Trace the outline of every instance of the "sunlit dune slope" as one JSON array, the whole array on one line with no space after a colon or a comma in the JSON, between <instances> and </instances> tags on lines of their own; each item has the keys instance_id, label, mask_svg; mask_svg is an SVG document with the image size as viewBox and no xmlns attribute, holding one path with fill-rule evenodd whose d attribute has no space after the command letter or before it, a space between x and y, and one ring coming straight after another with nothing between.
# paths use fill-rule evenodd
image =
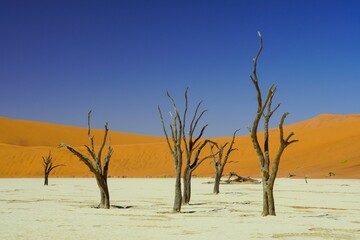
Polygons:
<instances>
[{"instance_id":1,"label":"sunlit dune slope","mask_svg":"<svg viewBox=\"0 0 360 240\"><path fill-rule=\"evenodd\" d=\"M341 178L351 177L354 178L360 178L360 114L354 114L345 116L324 114L313 119L289 126L285 129L288 131L294 131L299 142L289 146L283 160L282 172L291 172L300 175L307 175L313 177L322 177L332 172L336 174L335 176Z\"/></svg>"},{"instance_id":2,"label":"sunlit dune slope","mask_svg":"<svg viewBox=\"0 0 360 240\"><path fill-rule=\"evenodd\" d=\"M66 126L48 123L23 120L17 120L0 117L0 143L21 146L44 146L53 147L59 145L60 142L64 142L73 146L82 146L88 142L87 128L83 128L70 126ZM145 143L162 142L163 138L126 133L112 132L110 127L110 136L112 144L134 144ZM95 135L95 143L98 144L103 140L103 129L92 129L91 135Z\"/></svg>"},{"instance_id":3,"label":"sunlit dune slope","mask_svg":"<svg viewBox=\"0 0 360 240\"><path fill-rule=\"evenodd\" d=\"M324 114L306 121L286 126L285 133L295 132L294 139L299 139L299 142L292 144L286 149L281 161L279 173L279 177L287 177L290 172L300 178L308 177L313 178L325 178L331 172L335 173L335 178L360 178L360 114L356 114L344 116L338 115L328 115ZM43 172L42 157L47 155L51 151L54 164L65 164L66 166L55 169L51 177L85 177L92 176L87 167L65 149L60 149L56 147L61 141L70 144L85 152L83 145L88 144L87 129L43 123L0 118L0 177L42 177ZM173 161L164 138L114 132L109 131L114 151L109 170L109 175L113 177L167 177L174 176L174 170ZM257 177L259 176L259 165L257 157L253 149L249 136L241 136L236 138L236 146L239 150L233 153L229 159L233 161L226 166L225 174L231 171L236 171L239 175ZM212 176L214 171L212 163L209 159L196 169L193 175L202 176ZM278 129L271 129L270 155L275 154L278 144ZM103 130L94 130L95 139L102 140ZM232 140L228 137L224 138L212 139L221 143ZM209 154L209 148L206 148L205 154ZM262 140L262 134L259 134L259 139Z\"/></svg>"}]
</instances>

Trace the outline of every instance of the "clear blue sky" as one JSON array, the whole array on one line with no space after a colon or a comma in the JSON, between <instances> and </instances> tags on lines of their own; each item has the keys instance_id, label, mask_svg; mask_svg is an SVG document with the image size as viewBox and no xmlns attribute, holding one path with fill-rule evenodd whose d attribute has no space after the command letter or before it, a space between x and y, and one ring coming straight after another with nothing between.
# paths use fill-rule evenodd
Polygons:
<instances>
[{"instance_id":1,"label":"clear blue sky","mask_svg":"<svg viewBox=\"0 0 360 240\"><path fill-rule=\"evenodd\" d=\"M104 122L108 121L111 130L152 135L163 135L156 106L161 105L166 119L171 108L165 93L168 89L181 107L184 91L188 86L191 108L201 99L207 111L203 121L209 124L205 136L229 136L237 128L243 129L242 134L246 133L246 127L251 124L256 108L256 95L249 76L252 70L252 60L259 46L257 31L261 31L264 41L264 51L259 60L258 72L261 86L264 91L273 83L279 87L273 103L282 103L276 115L289 111L287 123L302 121L322 113L350 114L360 112L360 1L336 0L263 1L251 0L226 1L142 0L98 1L35 0L31 1L1 0L0 5L0 116L86 127L87 113L92 108L94 128L102 128ZM277 125L277 116L272 125Z\"/></svg>"}]
</instances>

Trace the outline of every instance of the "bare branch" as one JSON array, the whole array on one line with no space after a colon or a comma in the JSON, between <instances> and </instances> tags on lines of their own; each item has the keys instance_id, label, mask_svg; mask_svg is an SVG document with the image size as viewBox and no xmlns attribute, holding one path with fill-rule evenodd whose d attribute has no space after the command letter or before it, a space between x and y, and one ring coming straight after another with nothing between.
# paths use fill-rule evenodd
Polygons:
<instances>
[{"instance_id":1,"label":"bare branch","mask_svg":"<svg viewBox=\"0 0 360 240\"><path fill-rule=\"evenodd\" d=\"M84 145L90 155L93 159L95 161L96 161L96 157L95 152L92 151L89 146L85 145Z\"/></svg>"},{"instance_id":2,"label":"bare branch","mask_svg":"<svg viewBox=\"0 0 360 240\"><path fill-rule=\"evenodd\" d=\"M113 153L113 150L111 146L111 141L109 138L108 143L108 152L104 160L104 168L103 173L106 177L108 174L108 168L111 157Z\"/></svg>"},{"instance_id":3,"label":"bare branch","mask_svg":"<svg viewBox=\"0 0 360 240\"><path fill-rule=\"evenodd\" d=\"M62 166L67 166L63 164L59 164L54 166L53 166L49 168L49 172L53 170L55 168Z\"/></svg>"},{"instance_id":4,"label":"bare branch","mask_svg":"<svg viewBox=\"0 0 360 240\"><path fill-rule=\"evenodd\" d=\"M289 112L285 113L284 113L281 119L279 126L280 136L280 140L285 146L285 147L291 144L291 143L298 142L298 140L293 140L289 141L292 136L295 135L292 131L289 135L288 135L286 139L284 139L283 134L283 124L287 116L288 114L289 116Z\"/></svg>"},{"instance_id":5,"label":"bare branch","mask_svg":"<svg viewBox=\"0 0 360 240\"><path fill-rule=\"evenodd\" d=\"M91 109L88 113L88 136L90 144L91 150L92 152L96 152L94 150L94 138L95 137L91 136L91 115L92 111ZM95 158L94 159L95 161Z\"/></svg>"},{"instance_id":6,"label":"bare branch","mask_svg":"<svg viewBox=\"0 0 360 240\"><path fill-rule=\"evenodd\" d=\"M104 129L105 127L105 129L103 141L98 153L98 157L97 157L100 164L101 167L101 158L102 152L106 142L108 134L109 129L108 128L108 123L105 123Z\"/></svg>"},{"instance_id":7,"label":"bare branch","mask_svg":"<svg viewBox=\"0 0 360 240\"><path fill-rule=\"evenodd\" d=\"M199 156L202 150L209 141L210 140L205 140L197 149L196 153L195 153L193 162L190 166L190 168L192 171L196 168L205 160L211 157L211 155L208 156L200 160L199 161Z\"/></svg>"},{"instance_id":8,"label":"bare branch","mask_svg":"<svg viewBox=\"0 0 360 240\"><path fill-rule=\"evenodd\" d=\"M280 141L283 145L285 142L283 135L283 124L286 118L289 113L290 112L287 112L283 114L281 120L279 124L280 140Z\"/></svg>"},{"instance_id":9,"label":"bare branch","mask_svg":"<svg viewBox=\"0 0 360 240\"><path fill-rule=\"evenodd\" d=\"M95 174L97 173L97 169L90 159L89 159L85 156L69 145L68 145L64 143L60 143L59 146L60 147L65 147L76 156L80 159L79 160L83 162L87 167L88 165L89 170Z\"/></svg>"},{"instance_id":10,"label":"bare branch","mask_svg":"<svg viewBox=\"0 0 360 240\"><path fill-rule=\"evenodd\" d=\"M160 117L160 118L162 125L163 131L165 135L168 146L172 153L174 152L169 141L169 139L165 126L162 114L160 107L161 106L158 106L158 110ZM171 125L170 126L171 128Z\"/></svg>"},{"instance_id":11,"label":"bare branch","mask_svg":"<svg viewBox=\"0 0 360 240\"><path fill-rule=\"evenodd\" d=\"M185 92L185 108L183 116L182 129L182 134L185 150L187 157L188 159L190 154L189 144L187 142L185 130L186 126L186 119L188 108L188 87ZM189 141L191 141L190 139Z\"/></svg>"},{"instance_id":12,"label":"bare branch","mask_svg":"<svg viewBox=\"0 0 360 240\"><path fill-rule=\"evenodd\" d=\"M240 129L236 129L238 130L235 130L234 134L233 132L232 140L231 142L228 150L226 156L228 156L231 152L232 151L236 150L237 149L233 149L233 146L235 142L235 138L238 131L240 131ZM225 147L228 143L227 143L223 146Z\"/></svg>"},{"instance_id":13,"label":"bare branch","mask_svg":"<svg viewBox=\"0 0 360 240\"><path fill-rule=\"evenodd\" d=\"M254 59L253 60L253 71L252 76L250 76L254 85L256 89L258 102L258 111L259 113L262 107L262 101L261 92L258 84L257 69L257 62L260 55L262 51L263 47L263 42L262 37L260 32L258 32L258 33L260 40L260 45L257 53Z\"/></svg>"},{"instance_id":14,"label":"bare branch","mask_svg":"<svg viewBox=\"0 0 360 240\"><path fill-rule=\"evenodd\" d=\"M168 96L173 106L175 115L177 120L178 120L179 124L180 129L181 128L179 132L182 133L182 122L180 118L179 113L178 111L174 100L171 96L169 92L167 92L167 96Z\"/></svg>"},{"instance_id":15,"label":"bare branch","mask_svg":"<svg viewBox=\"0 0 360 240\"><path fill-rule=\"evenodd\" d=\"M200 107L203 101L200 101L197 106L195 111L194 114L193 118L190 124L190 130L194 130L196 127L197 123L206 110L203 111L197 119L197 114ZM195 126L194 124L195 121Z\"/></svg>"},{"instance_id":16,"label":"bare branch","mask_svg":"<svg viewBox=\"0 0 360 240\"><path fill-rule=\"evenodd\" d=\"M193 143L194 144L196 144L201 138L204 132L208 125L207 123L201 130L198 137L197 137Z\"/></svg>"}]
</instances>

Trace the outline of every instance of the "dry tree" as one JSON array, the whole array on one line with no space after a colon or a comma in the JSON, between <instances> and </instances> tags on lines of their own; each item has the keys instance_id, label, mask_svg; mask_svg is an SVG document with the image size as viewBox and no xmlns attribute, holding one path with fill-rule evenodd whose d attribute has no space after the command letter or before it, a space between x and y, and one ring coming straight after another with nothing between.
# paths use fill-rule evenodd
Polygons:
<instances>
[{"instance_id":1,"label":"dry tree","mask_svg":"<svg viewBox=\"0 0 360 240\"><path fill-rule=\"evenodd\" d=\"M229 142L227 142L223 145L219 144L215 142L210 142L210 149L213 163L215 171L215 179L213 193L215 194L219 194L219 189L220 181L224 171L225 165L231 162L228 159L232 151L238 150L237 148L233 148L233 146L235 142L235 138L236 134L239 130L238 128L233 134L233 136L229 146L225 152L225 150ZM214 148L216 147L217 149L217 153L214 153Z\"/></svg>"},{"instance_id":2,"label":"dry tree","mask_svg":"<svg viewBox=\"0 0 360 240\"><path fill-rule=\"evenodd\" d=\"M260 40L260 47L253 61L253 72L250 76L256 91L258 105L256 114L250 131L252 142L260 163L263 191L263 209L262 216L272 215L276 215L273 191L275 179L276 179L281 157L286 147L299 140L290 140L294 133L292 132L284 138L284 133L283 126L285 119L289 113L284 113L281 118L279 125L279 137L280 144L272 162L270 160L269 137L269 121L275 111L279 108L280 104L279 104L272 110L272 101L276 91L276 86L272 85L268 90L265 100L263 102L262 96L258 82L257 69L257 62L263 47L263 41L260 32L258 32ZM263 149L260 145L257 134L260 121L263 117L264 129L264 138ZM270 169L270 164L271 166L271 172Z\"/></svg>"},{"instance_id":3,"label":"dry tree","mask_svg":"<svg viewBox=\"0 0 360 240\"><path fill-rule=\"evenodd\" d=\"M202 101L199 102L196 108L188 129L188 135L185 134L186 124L186 117L188 108L188 104L187 89L185 93L185 108L183 122L183 141L185 149L185 167L183 175L184 188L183 199L183 204L189 204L191 197L191 181L192 175L195 169L202 163L213 156L211 154L206 156L200 157L202 151L207 144L211 142L209 139L203 140L202 141L202 137L206 128L207 128L208 124L204 125L195 137L194 135L199 122L204 114L208 110L204 110L199 113L199 111Z\"/></svg>"},{"instance_id":4,"label":"dry tree","mask_svg":"<svg viewBox=\"0 0 360 240\"><path fill-rule=\"evenodd\" d=\"M48 178L51 171L56 168L62 166L66 166L63 164L53 165L51 153L51 150L48 155L49 156L45 156L47 157L42 156L44 169L44 185L48 185Z\"/></svg>"},{"instance_id":5,"label":"dry tree","mask_svg":"<svg viewBox=\"0 0 360 240\"><path fill-rule=\"evenodd\" d=\"M166 129L160 106L158 106L158 111L160 115L160 119L162 124L162 126L166 139L169 149L173 157L175 170L175 195L173 208L173 212L181 212L182 201L181 178L183 150L181 145L183 130L182 131L183 124L176 106L175 103L169 93L167 92L168 96L173 103L174 113L172 115L170 111L171 119L170 127L172 143L170 143L169 137Z\"/></svg>"},{"instance_id":6,"label":"dry tree","mask_svg":"<svg viewBox=\"0 0 360 240\"><path fill-rule=\"evenodd\" d=\"M99 208L106 208L106 209L110 208L110 198L107 179L108 175L108 169L111 157L113 153L113 150L110 143L110 140L106 140L108 136L108 123L105 124L105 130L103 140L100 147L98 153L96 153L94 143L94 136L91 136L91 129L90 125L91 115L91 111L89 111L88 116L88 135L90 146L85 145L86 149L87 149L88 155L82 153L75 149L71 146L62 142L58 147L65 147L82 161L89 169L93 173L95 177L100 191L101 199L99 206ZM102 163L102 152L105 146L106 141L108 141L108 149L107 153Z\"/></svg>"},{"instance_id":7,"label":"dry tree","mask_svg":"<svg viewBox=\"0 0 360 240\"><path fill-rule=\"evenodd\" d=\"M175 181L175 197L173 209L174 212L180 212L182 204L186 204L189 203L191 195L191 177L193 172L202 162L210 157L210 155L206 157L200 158L200 154L202 150L208 142L208 140L201 141L201 138L207 126L208 125L203 126L198 135L194 139L194 133L201 118L206 111L205 110L198 114L201 102L198 104L188 130L188 135L186 135L186 123L188 107L188 89L185 90L185 109L181 118L176 103L168 91L167 95L172 104L174 113L170 112L171 122L170 124L171 140L167 132L160 107L158 105L158 110L163 129L169 149L174 159L175 173L176 180ZM184 183L184 194L182 197L181 182L181 177L183 162L183 156L185 150L185 166L183 179Z\"/></svg>"}]
</instances>

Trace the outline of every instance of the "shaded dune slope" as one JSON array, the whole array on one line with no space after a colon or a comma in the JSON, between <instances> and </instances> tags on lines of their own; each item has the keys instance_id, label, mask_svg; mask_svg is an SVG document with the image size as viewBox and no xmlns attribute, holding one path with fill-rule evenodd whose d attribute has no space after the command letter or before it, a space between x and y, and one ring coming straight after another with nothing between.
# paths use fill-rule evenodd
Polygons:
<instances>
[{"instance_id":1,"label":"shaded dune slope","mask_svg":"<svg viewBox=\"0 0 360 240\"><path fill-rule=\"evenodd\" d=\"M295 132L295 138L301 140L289 146L282 157L279 172L279 177L286 177L289 173L294 174L298 177L322 178L333 172L336 178L360 178L360 114L355 114L343 116L337 115L323 114L307 121L285 126L285 134ZM65 164L66 166L55 169L50 177L88 177L92 176L85 165L65 149L60 149L56 146L61 142L67 143L85 152L84 144L88 144L87 129L53 124L4 118L0 118L0 177L42 177L43 172L42 157L47 155L51 151L54 164ZM109 167L109 177L169 177L174 176L173 162L164 138L125 133L114 132L110 130L109 134L114 150L114 154ZM257 157L253 149L249 136L238 136L236 140L236 146L239 150L230 155L233 162L228 164L225 170L225 174L232 171L244 176L259 177L259 165ZM193 175L202 176L212 176L214 171L212 164L209 160L196 169ZM271 129L270 155L275 154L278 145L278 129ZM102 139L103 130L93 130L92 133L95 137L95 143ZM221 143L230 142L230 137L212 139ZM261 132L258 138L262 139ZM205 154L209 153L207 148Z\"/></svg>"}]
</instances>

